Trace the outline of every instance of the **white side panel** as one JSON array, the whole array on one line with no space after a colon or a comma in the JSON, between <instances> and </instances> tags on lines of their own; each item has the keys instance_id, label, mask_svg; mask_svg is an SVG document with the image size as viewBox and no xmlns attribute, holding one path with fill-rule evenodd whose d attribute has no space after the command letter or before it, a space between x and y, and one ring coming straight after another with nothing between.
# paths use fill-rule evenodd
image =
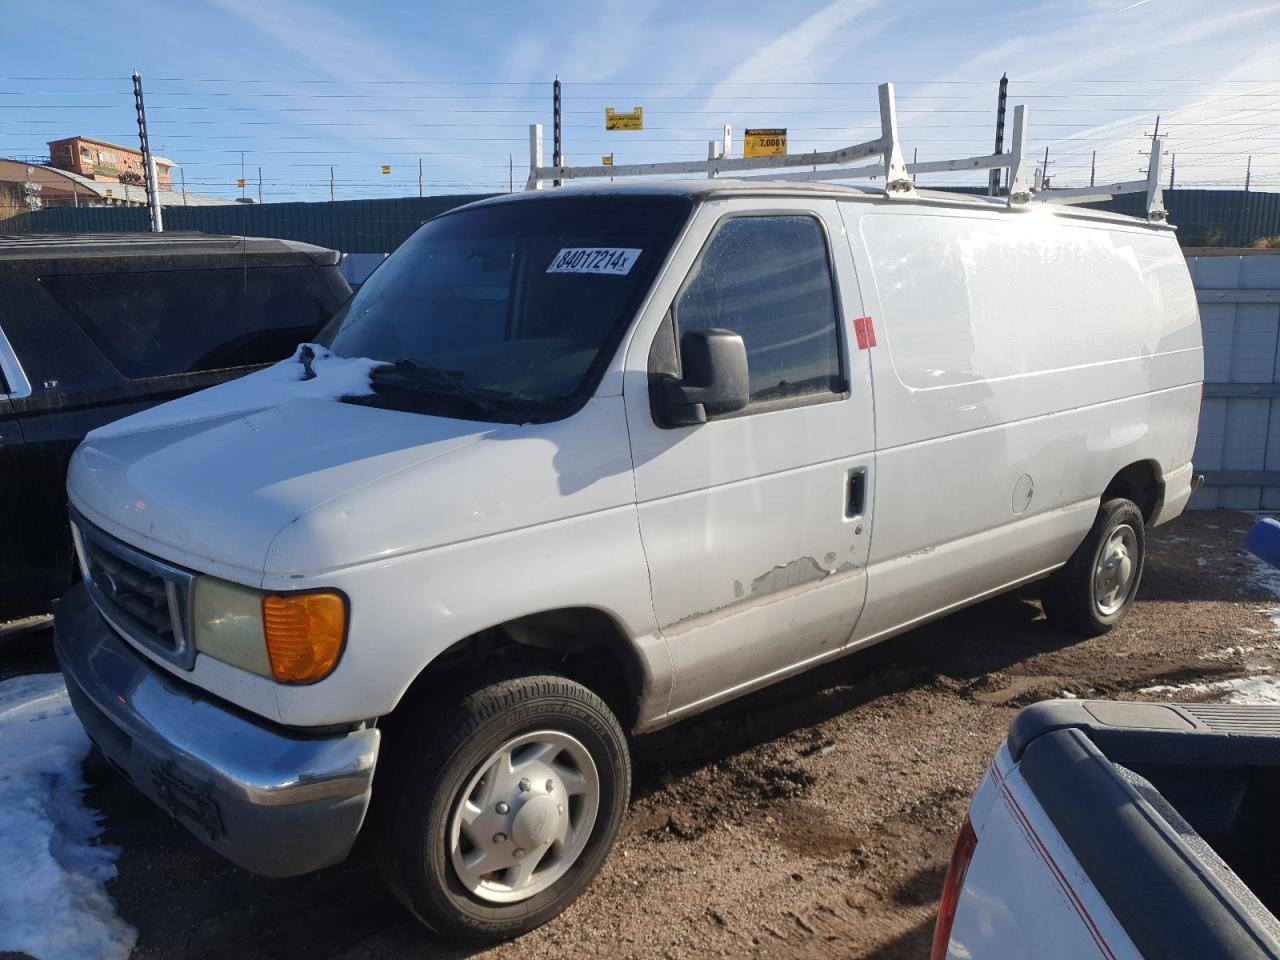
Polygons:
<instances>
[{"instance_id":1,"label":"white side panel","mask_svg":"<svg viewBox=\"0 0 1280 960\"><path fill-rule=\"evenodd\" d=\"M866 611L858 626L856 642L865 641L914 617L960 602L991 589L1065 563L1093 522L1101 493L1113 476L1126 465L1146 458L1159 461L1167 476L1168 513L1181 508L1189 494L1191 446L1195 437L1186 424L1194 424L1199 402L1198 384L878 452L878 483L875 509L880 522L872 546ZM1033 477L1030 501L1020 515L1013 512L1022 477Z\"/></svg>"},{"instance_id":2,"label":"white side panel","mask_svg":"<svg viewBox=\"0 0 1280 960\"><path fill-rule=\"evenodd\" d=\"M975 217L971 214L931 210L890 217L875 211L860 216L858 234L869 254L870 276L883 346L875 363L878 445L882 449L1202 381L1202 352L1195 297L1183 259L1171 234L1069 222L1040 210L1023 216ZM865 208L845 204L846 217Z\"/></svg>"},{"instance_id":3,"label":"white side panel","mask_svg":"<svg viewBox=\"0 0 1280 960\"><path fill-rule=\"evenodd\" d=\"M979 841L962 888L947 955L952 960L1139 960L1141 956L1017 773L1005 777L995 779L996 797L983 824L974 824Z\"/></svg>"},{"instance_id":4,"label":"white side panel","mask_svg":"<svg viewBox=\"0 0 1280 960\"><path fill-rule=\"evenodd\" d=\"M1177 478L1192 456L1200 395L1202 355L1195 301L1185 265L1170 233L1076 222L1045 209L1018 215L918 209L887 215L883 205L842 204L867 310L874 320L880 346L870 351L876 398L877 463L876 528L868 571L868 603L854 642L872 640L908 623L1049 570L1065 562L1091 525L1101 493L1119 470L1137 461L1153 461L1160 473ZM1168 514L1179 508L1185 484L1175 487Z\"/></svg>"}]
</instances>

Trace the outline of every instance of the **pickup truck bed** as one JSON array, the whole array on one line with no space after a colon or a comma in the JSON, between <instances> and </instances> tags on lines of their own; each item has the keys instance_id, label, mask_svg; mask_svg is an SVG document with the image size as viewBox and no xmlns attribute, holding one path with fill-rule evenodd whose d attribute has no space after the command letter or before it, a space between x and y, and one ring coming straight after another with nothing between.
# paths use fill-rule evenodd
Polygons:
<instances>
[{"instance_id":1,"label":"pickup truck bed","mask_svg":"<svg viewBox=\"0 0 1280 960\"><path fill-rule=\"evenodd\" d=\"M1174 705L1063 700L1040 703L1020 713L977 791L944 890L934 957L974 958L1061 957L1152 958L1280 958L1280 924L1274 914L1280 904L1280 707L1209 704Z\"/></svg>"}]
</instances>

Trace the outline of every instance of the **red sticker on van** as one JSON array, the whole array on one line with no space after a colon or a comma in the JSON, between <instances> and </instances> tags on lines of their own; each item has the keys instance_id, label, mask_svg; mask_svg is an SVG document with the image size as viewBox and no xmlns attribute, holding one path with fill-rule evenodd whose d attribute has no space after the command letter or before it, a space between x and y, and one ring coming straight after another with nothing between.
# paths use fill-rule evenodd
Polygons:
<instances>
[{"instance_id":1,"label":"red sticker on van","mask_svg":"<svg viewBox=\"0 0 1280 960\"><path fill-rule=\"evenodd\" d=\"M855 334L859 350L864 350L877 346L872 318L867 316L857 318L853 321Z\"/></svg>"}]
</instances>

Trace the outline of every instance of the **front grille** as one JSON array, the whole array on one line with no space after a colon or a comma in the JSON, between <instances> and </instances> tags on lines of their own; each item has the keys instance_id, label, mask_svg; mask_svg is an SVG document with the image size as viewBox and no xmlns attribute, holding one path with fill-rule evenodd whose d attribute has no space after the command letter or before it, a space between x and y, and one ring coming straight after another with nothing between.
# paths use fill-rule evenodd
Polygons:
<instances>
[{"instance_id":1,"label":"front grille","mask_svg":"<svg viewBox=\"0 0 1280 960\"><path fill-rule=\"evenodd\" d=\"M91 578L121 616L128 619L170 648L176 647L174 624L170 611L165 580L105 551L97 544L91 541L86 544L86 556Z\"/></svg>"},{"instance_id":2,"label":"front grille","mask_svg":"<svg viewBox=\"0 0 1280 960\"><path fill-rule=\"evenodd\" d=\"M73 532L87 588L100 612L125 638L188 670L194 661L194 647L187 642L193 574L134 548L99 529L77 514L72 514Z\"/></svg>"}]
</instances>

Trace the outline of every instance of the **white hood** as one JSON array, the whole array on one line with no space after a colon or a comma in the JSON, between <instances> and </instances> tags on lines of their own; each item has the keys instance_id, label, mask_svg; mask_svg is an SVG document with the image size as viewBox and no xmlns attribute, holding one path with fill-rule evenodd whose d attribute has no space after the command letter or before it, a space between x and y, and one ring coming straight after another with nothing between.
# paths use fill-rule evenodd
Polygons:
<instances>
[{"instance_id":1,"label":"white hood","mask_svg":"<svg viewBox=\"0 0 1280 960\"><path fill-rule=\"evenodd\" d=\"M598 398L564 421L518 426L457 420L343 402L326 394L325 379L342 395L368 391L368 371L351 367L362 362L317 356L314 379L300 381L301 364L293 360L126 419L90 434L71 459L67 489L72 506L111 534L176 564L248 584L297 581L350 565L634 503L630 455L621 397Z\"/></svg>"},{"instance_id":2,"label":"white hood","mask_svg":"<svg viewBox=\"0 0 1280 960\"><path fill-rule=\"evenodd\" d=\"M369 392L371 361L339 359L316 347L315 378L302 380L302 363L295 359L121 420L90 433L72 458L68 476L68 495L73 506L106 530L181 564L244 580L261 576L268 547L281 529L311 509L389 475L466 446L487 435L516 429L509 425L470 422L404 413L340 402L336 397Z\"/></svg>"}]
</instances>

